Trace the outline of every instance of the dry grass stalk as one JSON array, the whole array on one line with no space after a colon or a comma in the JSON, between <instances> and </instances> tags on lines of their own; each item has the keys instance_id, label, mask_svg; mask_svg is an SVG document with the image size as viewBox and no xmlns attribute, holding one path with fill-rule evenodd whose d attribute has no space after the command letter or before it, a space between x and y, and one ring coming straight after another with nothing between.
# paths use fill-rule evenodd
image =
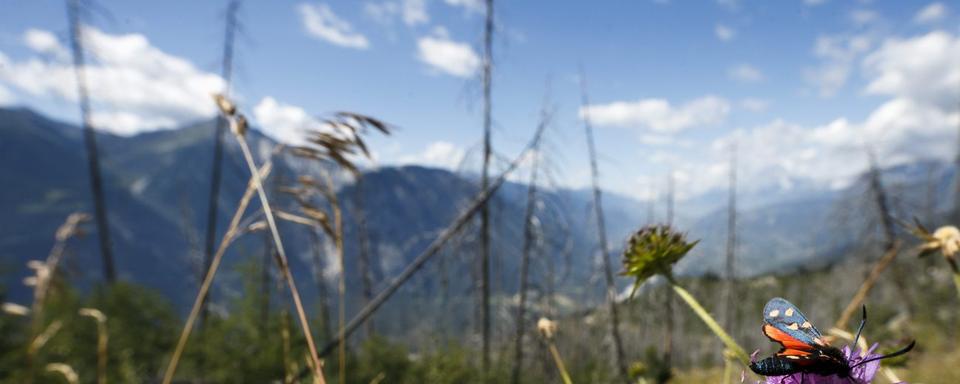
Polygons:
<instances>
[{"instance_id":1,"label":"dry grass stalk","mask_svg":"<svg viewBox=\"0 0 960 384\"><path fill-rule=\"evenodd\" d=\"M852 299L845 308L840 317L833 326L840 329L845 329L852 316L860 309L868 294L879 278L882 273L893 261L899 253L901 243L897 239L891 246L876 264L875 264L867 278L862 284Z\"/></svg>"},{"instance_id":2,"label":"dry grass stalk","mask_svg":"<svg viewBox=\"0 0 960 384\"><path fill-rule=\"evenodd\" d=\"M92 308L81 308L78 313L82 316L92 317L97 323L98 338L97 345L97 379L98 384L107 384L107 350L108 346L107 317L99 310Z\"/></svg>"},{"instance_id":3,"label":"dry grass stalk","mask_svg":"<svg viewBox=\"0 0 960 384\"><path fill-rule=\"evenodd\" d=\"M321 120L321 126L327 129L316 129L310 132L306 139L308 145L294 148L293 153L297 156L322 162L331 160L343 169L347 170L356 180L360 180L360 171L351 158L358 156L370 158L370 152L361 135L372 129L385 134L390 134L391 127L378 119L350 112L337 112L333 117ZM321 167L322 183L308 176L302 176L298 179L300 186L296 188L286 188L285 192L290 193L297 200L304 215L315 221L328 237L334 240L340 272L338 279L338 330L342 334L346 325L346 294L344 248L343 240L344 234L342 211L330 174ZM346 382L346 347L342 344L338 350L338 378L341 383ZM330 208L328 212L310 203L309 199L312 194L318 194L325 199Z\"/></svg>"},{"instance_id":4,"label":"dry grass stalk","mask_svg":"<svg viewBox=\"0 0 960 384\"><path fill-rule=\"evenodd\" d=\"M544 318L540 318L537 324L537 328L540 335L543 340L547 345L558 371L564 383L565 384L572 384L572 381L558 350L554 342L554 338L558 330L558 326L557 322Z\"/></svg>"},{"instance_id":5,"label":"dry grass stalk","mask_svg":"<svg viewBox=\"0 0 960 384\"><path fill-rule=\"evenodd\" d=\"M43 332L42 332L33 339L30 344L27 352L28 356L34 356L53 336L57 334L62 327L63 323L59 320L55 320L48 325Z\"/></svg>"},{"instance_id":6,"label":"dry grass stalk","mask_svg":"<svg viewBox=\"0 0 960 384\"><path fill-rule=\"evenodd\" d=\"M308 348L313 362L315 380L324 383L322 371L322 364L316 352L316 347L303 304L288 263L288 259L275 221L275 217L250 149L245 137L245 133L248 127L246 119L243 115L233 110L225 109L221 107L221 111L230 124L231 129L241 148L245 160L252 175L252 180L260 200L276 249L276 259L282 275L287 284L291 294ZM219 99L227 100L222 96L217 95L218 105L222 105Z\"/></svg>"},{"instance_id":7,"label":"dry grass stalk","mask_svg":"<svg viewBox=\"0 0 960 384\"><path fill-rule=\"evenodd\" d=\"M71 384L75 384L79 383L79 379L78 375L72 367L66 364L62 363L51 363L46 365L46 370L49 372L58 373L63 376L66 381Z\"/></svg>"},{"instance_id":8,"label":"dry grass stalk","mask_svg":"<svg viewBox=\"0 0 960 384\"><path fill-rule=\"evenodd\" d=\"M480 209L493 195L506 180L507 176L512 173L529 154L535 145L542 137L545 125L540 125L532 139L521 152L491 183L489 187L479 192L451 223L444 229L438 235L423 252L418 255L399 275L392 279L389 285L380 292L354 316L340 332L320 351L321 355L326 355L339 345L382 306L395 292L430 260L448 242L462 229L468 224L473 217ZM299 377L303 377L307 373L302 371Z\"/></svg>"},{"instance_id":9,"label":"dry grass stalk","mask_svg":"<svg viewBox=\"0 0 960 384\"><path fill-rule=\"evenodd\" d=\"M255 189L252 179L248 184L245 192L240 201L228 228L224 235L207 271L183 329L170 361L165 371L162 383L167 384L171 383L179 361L181 357L203 304L206 299L215 276L227 248L240 232L240 223ZM261 167L257 174L262 177L266 177L271 170L273 164L269 162Z\"/></svg>"},{"instance_id":10,"label":"dry grass stalk","mask_svg":"<svg viewBox=\"0 0 960 384\"><path fill-rule=\"evenodd\" d=\"M51 282L63 257L67 241L72 238L81 234L81 224L89 220L89 215L82 213L71 213L56 232L54 245L44 262L40 262L35 260L28 262L28 267L35 270L36 274L34 280L29 280L28 285L33 283L34 289L34 300L32 305L33 321L35 326L39 326L43 321L42 315L43 309L49 290Z\"/></svg>"}]
</instances>

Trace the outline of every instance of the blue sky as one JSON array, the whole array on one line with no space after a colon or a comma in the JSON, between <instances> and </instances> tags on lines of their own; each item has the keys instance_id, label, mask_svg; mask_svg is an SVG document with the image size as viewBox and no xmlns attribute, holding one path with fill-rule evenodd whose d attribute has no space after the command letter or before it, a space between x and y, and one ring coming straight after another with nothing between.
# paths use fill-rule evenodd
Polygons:
<instances>
[{"instance_id":1,"label":"blue sky","mask_svg":"<svg viewBox=\"0 0 960 384\"><path fill-rule=\"evenodd\" d=\"M736 141L744 189L794 188L799 184L826 188L842 186L865 165L864 146L874 148L886 164L953 156L960 119L960 48L958 4L921 1L758 0L682 1L499 1L495 10L494 147L502 156L513 157L534 131L546 94L554 109L550 146L541 154L553 162L557 184L578 187L589 181L580 115L586 111L595 124L604 187L641 199L663 192L667 173L674 172L681 199L726 186L728 148ZM414 163L476 169L481 132L479 60L483 10L478 0L368 0L364 1L244 1L239 15L244 28L238 40L233 90L242 107L268 133L284 141L295 141L299 130L312 125L307 117L343 110L370 114L400 127L392 138L372 140L379 165ZM98 128L124 134L168 128L214 115L209 93L223 86L218 77L226 1L99 1L88 17L87 44L93 59L91 75ZM76 121L72 78L67 65L65 10L61 1L4 1L0 21L0 104L26 105L61 119ZM592 107L581 110L577 67L582 65L586 72Z\"/></svg>"}]
</instances>

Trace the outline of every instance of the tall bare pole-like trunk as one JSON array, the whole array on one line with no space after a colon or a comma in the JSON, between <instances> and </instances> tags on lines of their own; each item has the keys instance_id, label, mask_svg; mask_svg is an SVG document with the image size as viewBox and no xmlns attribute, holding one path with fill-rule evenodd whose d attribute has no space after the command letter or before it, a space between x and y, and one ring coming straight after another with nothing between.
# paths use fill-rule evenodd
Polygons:
<instances>
[{"instance_id":1,"label":"tall bare pole-like trunk","mask_svg":"<svg viewBox=\"0 0 960 384\"><path fill-rule=\"evenodd\" d=\"M895 241L895 226L890 211L886 190L883 185L881 179L881 172L877 163L876 157L873 151L868 149L869 169L869 185L876 203L881 222L882 229L884 234L884 251L889 250L893 248Z\"/></svg>"},{"instance_id":2,"label":"tall bare pole-like trunk","mask_svg":"<svg viewBox=\"0 0 960 384\"><path fill-rule=\"evenodd\" d=\"M516 316L516 327L514 351L515 358L513 362L511 381L514 384L519 384L523 361L523 340L527 324L525 320L530 258L536 240L535 236L534 219L537 197L537 179L540 156L539 149L539 140L532 149L533 157L531 164L531 173L528 187L527 202L524 214L524 239L522 247L519 284L519 301ZM547 118L545 110L541 119L541 124L547 124Z\"/></svg>"},{"instance_id":3,"label":"tall bare pole-like trunk","mask_svg":"<svg viewBox=\"0 0 960 384\"><path fill-rule=\"evenodd\" d=\"M211 171L211 181L209 193L206 229L204 262L201 277L205 276L210 266L215 249L218 206L221 182L222 166L223 138L226 127L226 120L218 115L216 122L213 157ZM227 9L223 51L221 73L225 83L224 96L229 96L232 73L233 50L236 25L236 15L239 5L239 0L230 0ZM202 328L206 321L206 301L202 302L200 327Z\"/></svg>"},{"instance_id":4,"label":"tall bare pole-like trunk","mask_svg":"<svg viewBox=\"0 0 960 384\"><path fill-rule=\"evenodd\" d=\"M621 379L629 383L626 367L625 356L619 329L619 315L616 300L617 293L611 264L602 204L602 194L599 184L599 172L596 157L597 157L591 122L589 116L589 109L590 105L587 90L585 74L581 68L580 78L582 105L582 115L590 160L595 216L597 223L599 242L606 287L606 296L610 313L610 332L613 343L614 361Z\"/></svg>"},{"instance_id":5,"label":"tall bare pole-like trunk","mask_svg":"<svg viewBox=\"0 0 960 384\"><path fill-rule=\"evenodd\" d=\"M94 206L96 224L105 280L109 283L115 282L116 276L115 267L109 231L109 224L103 186L96 135L92 123L91 110L88 87L85 71L85 57L83 49L83 30L80 24L81 0L67 0L67 11L70 33L70 41L80 110L89 171L90 182Z\"/></svg>"},{"instance_id":6,"label":"tall bare pole-like trunk","mask_svg":"<svg viewBox=\"0 0 960 384\"><path fill-rule=\"evenodd\" d=\"M728 219L727 227L728 233L726 246L725 269L725 284L723 305L721 307L723 310L723 324L731 333L736 334L735 327L734 315L736 308L734 301L735 291L735 270L737 238L737 232L736 230L737 220L737 147L734 143L730 153Z\"/></svg>"},{"instance_id":7,"label":"tall bare pole-like trunk","mask_svg":"<svg viewBox=\"0 0 960 384\"><path fill-rule=\"evenodd\" d=\"M923 216L926 223L934 223L936 220L936 210L938 179L938 166L934 164L930 164L927 168L926 172L925 193L923 208Z\"/></svg>"},{"instance_id":8,"label":"tall bare pole-like trunk","mask_svg":"<svg viewBox=\"0 0 960 384\"><path fill-rule=\"evenodd\" d=\"M265 251L262 256L261 272L260 279L260 293L261 297L260 308L260 335L264 341L268 338L269 322L269 314L271 305L270 300L271 289L270 288L272 281L270 274L271 263L275 258L272 242L269 234L265 230L264 234L265 240Z\"/></svg>"},{"instance_id":9,"label":"tall bare pole-like trunk","mask_svg":"<svg viewBox=\"0 0 960 384\"><path fill-rule=\"evenodd\" d=\"M489 200L481 208L481 248L479 258L481 275L479 285L481 293L481 312L482 360L481 365L485 382L489 375L491 357L490 352L491 327L490 304L490 255ZM493 0L486 0L486 16L484 32L484 51L482 65L483 99L484 106L483 127L483 166L481 180L481 190L487 190L489 182L489 168L492 151L491 144L492 107L491 103L492 69L493 12Z\"/></svg>"},{"instance_id":10,"label":"tall bare pole-like trunk","mask_svg":"<svg viewBox=\"0 0 960 384\"><path fill-rule=\"evenodd\" d=\"M319 307L318 309L323 331L322 338L327 339L334 335L331 325L329 290L324 275L324 269L325 265L322 254L323 245L317 229L311 228L308 233L310 237L313 261L317 272L316 276L317 282Z\"/></svg>"},{"instance_id":11,"label":"tall bare pole-like trunk","mask_svg":"<svg viewBox=\"0 0 960 384\"><path fill-rule=\"evenodd\" d=\"M672 362L674 342L673 333L674 335L674 316L673 309L674 293L667 283L666 287L664 308L665 312L665 320L663 361L668 371L672 370ZM667 200L666 225L672 226L674 218L674 200L675 196L674 185L674 174L672 169L668 175L667 196Z\"/></svg>"},{"instance_id":12,"label":"tall bare pole-like trunk","mask_svg":"<svg viewBox=\"0 0 960 384\"><path fill-rule=\"evenodd\" d=\"M950 216L952 223L960 223L960 125L958 125L958 144L957 151L954 162L954 204L952 212Z\"/></svg>"},{"instance_id":13,"label":"tall bare pole-like trunk","mask_svg":"<svg viewBox=\"0 0 960 384\"><path fill-rule=\"evenodd\" d=\"M372 301L357 312L342 331L319 352L319 356L325 356L336 348L372 315L418 271L463 229L474 217L489 200L500 186L506 181L507 176L517 168L522 160L531 153L532 146L542 137L543 125L537 131L532 139L517 158L513 159L504 171L492 180L488 189L478 192L453 221L416 257L376 295ZM309 370L304 368L297 377L302 378L309 374Z\"/></svg>"},{"instance_id":14,"label":"tall bare pole-like trunk","mask_svg":"<svg viewBox=\"0 0 960 384\"><path fill-rule=\"evenodd\" d=\"M362 285L362 292L364 300L364 305L369 304L373 297L373 283L371 253L365 205L364 204L363 175L359 174L356 179L353 199L354 209L357 221L359 246L359 267L361 275ZM366 321L365 326L367 337L373 336L375 332L374 318L372 317Z\"/></svg>"}]
</instances>

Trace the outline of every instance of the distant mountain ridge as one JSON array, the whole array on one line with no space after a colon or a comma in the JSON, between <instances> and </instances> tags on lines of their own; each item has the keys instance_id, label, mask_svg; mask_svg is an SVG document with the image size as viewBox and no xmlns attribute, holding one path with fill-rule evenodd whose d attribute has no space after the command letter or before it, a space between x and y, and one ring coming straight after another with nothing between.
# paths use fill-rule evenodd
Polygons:
<instances>
[{"instance_id":1,"label":"distant mountain ridge","mask_svg":"<svg viewBox=\"0 0 960 384\"><path fill-rule=\"evenodd\" d=\"M99 134L117 267L121 277L156 288L184 309L195 293L208 194L213 132L212 120L173 130L152 132L130 137ZM44 257L52 244L52 234L69 212L90 211L86 164L79 128L45 118L27 109L0 109L0 181L7 188L0 188L0 272L11 297L20 301L29 293L20 283L26 272L25 261ZM363 199L367 214L378 291L443 229L478 190L476 180L441 169L410 166L380 168L363 173ZM844 190L801 190L788 194L751 197L739 213L738 273L754 275L814 264L828 264L844 256L855 233L827 225L847 198L865 193L862 179ZM534 263L534 283L542 290L548 261L553 263L556 275L577 283L563 292L585 307L602 299L598 269L595 224L590 215L591 191L560 189L542 191L543 204L539 215L546 240ZM434 300L439 289L446 288L461 301L459 309L469 313L475 236L468 229L384 309L399 311L403 305ZM680 273L692 275L721 272L726 238L726 194L721 190L691 200L691 211L699 212L681 221L690 237L703 241L677 268ZM507 182L492 201L497 290L506 297L515 292L526 185ZM934 212L944 212L953 177L951 166L926 162L885 169L884 180L897 200L893 205L906 210L929 194L930 179L936 180ZM647 222L648 204L606 192L604 202L614 265L619 267L619 248L630 232ZM222 234L250 175L233 140L227 140L218 228ZM338 193L345 209L349 313L360 305L360 279L357 265L355 185L344 179ZM309 234L303 226L284 222L281 227L299 285L307 287L318 283ZM74 241L65 271L83 287L100 279L100 259L93 235ZM222 274L222 295L229 295L237 276L236 263L264 253L263 237L247 236L232 247ZM291 184L296 175L314 173L319 165L289 156L278 156L268 186ZM276 143L252 129L247 137L262 162ZM283 194L271 192L276 205L295 212L294 203ZM327 278L335 275L331 255L324 251ZM310 303L315 301L317 289L301 288Z\"/></svg>"}]
</instances>

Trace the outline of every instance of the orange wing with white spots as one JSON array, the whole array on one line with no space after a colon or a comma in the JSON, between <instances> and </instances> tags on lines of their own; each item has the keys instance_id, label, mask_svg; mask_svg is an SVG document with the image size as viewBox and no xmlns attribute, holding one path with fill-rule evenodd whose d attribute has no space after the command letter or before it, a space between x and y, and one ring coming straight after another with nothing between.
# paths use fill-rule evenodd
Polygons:
<instances>
[{"instance_id":1,"label":"orange wing with white spots","mask_svg":"<svg viewBox=\"0 0 960 384\"><path fill-rule=\"evenodd\" d=\"M824 340L819 330L811 324L799 309L787 300L780 298L773 298L764 306L764 320L763 333L773 341L781 344L782 348L777 355L787 357L793 360L800 360L818 356L820 348L829 346Z\"/></svg>"}]
</instances>

